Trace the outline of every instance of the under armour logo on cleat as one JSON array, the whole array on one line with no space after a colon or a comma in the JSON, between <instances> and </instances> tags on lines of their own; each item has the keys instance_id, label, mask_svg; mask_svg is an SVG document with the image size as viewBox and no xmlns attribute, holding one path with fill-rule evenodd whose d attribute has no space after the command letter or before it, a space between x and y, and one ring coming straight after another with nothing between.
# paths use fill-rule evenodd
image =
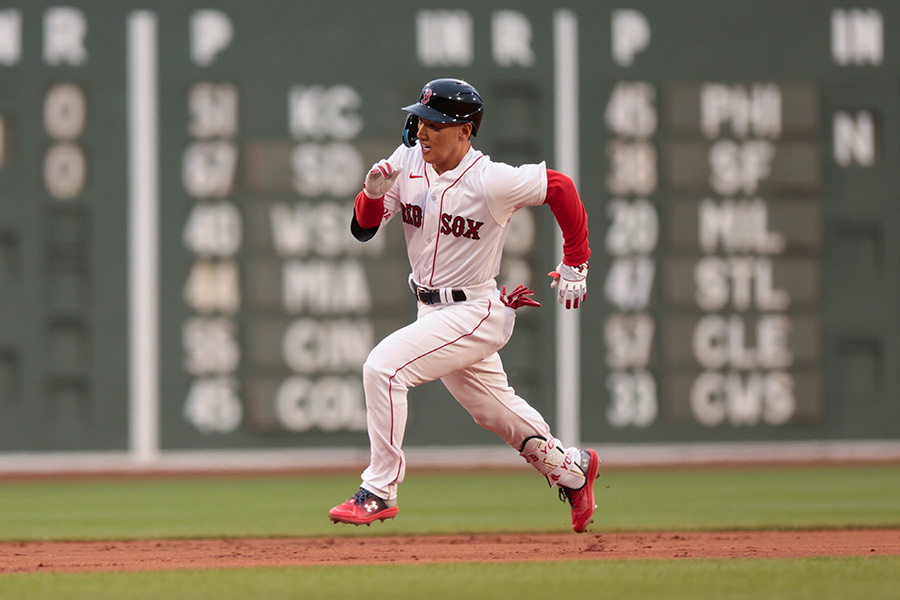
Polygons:
<instances>
[{"instance_id":1,"label":"under armour logo on cleat","mask_svg":"<svg viewBox=\"0 0 900 600\"><path fill-rule=\"evenodd\" d=\"M377 510L378 506L376 502L375 501L371 501L371 502L363 506L366 508L367 512L372 512L376 510Z\"/></svg>"}]
</instances>

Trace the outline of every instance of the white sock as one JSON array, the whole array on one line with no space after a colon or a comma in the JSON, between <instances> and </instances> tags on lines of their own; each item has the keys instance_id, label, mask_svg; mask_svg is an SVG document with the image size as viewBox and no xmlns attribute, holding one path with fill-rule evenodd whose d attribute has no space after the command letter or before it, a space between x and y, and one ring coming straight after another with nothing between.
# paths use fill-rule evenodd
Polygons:
<instances>
[{"instance_id":1,"label":"white sock","mask_svg":"<svg viewBox=\"0 0 900 600\"><path fill-rule=\"evenodd\" d=\"M581 451L577 448L564 448L561 442L555 438L548 440L537 437L532 437L527 439L520 454L530 464L549 480L551 486L579 489L584 486L586 480L585 475L579 466Z\"/></svg>"}]
</instances>

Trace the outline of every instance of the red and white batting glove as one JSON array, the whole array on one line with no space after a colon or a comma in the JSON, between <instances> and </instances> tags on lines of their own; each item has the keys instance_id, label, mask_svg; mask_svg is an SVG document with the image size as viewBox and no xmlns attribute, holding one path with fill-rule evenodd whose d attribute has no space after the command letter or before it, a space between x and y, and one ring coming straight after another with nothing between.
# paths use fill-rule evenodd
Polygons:
<instances>
[{"instance_id":1,"label":"red and white batting glove","mask_svg":"<svg viewBox=\"0 0 900 600\"><path fill-rule=\"evenodd\" d=\"M586 279L589 267L588 262L577 266L570 266L561 262L555 270L547 274L553 279L550 288L558 288L558 302L565 305L567 309L576 309L586 300L587 288Z\"/></svg>"},{"instance_id":2,"label":"red and white batting glove","mask_svg":"<svg viewBox=\"0 0 900 600\"><path fill-rule=\"evenodd\" d=\"M523 285L519 285L509 294L506 293L506 286L503 286L501 292L501 300L503 304L515 310L522 306L530 306L541 307L540 303L528 297L534 294L534 291Z\"/></svg>"},{"instance_id":3,"label":"red and white batting glove","mask_svg":"<svg viewBox=\"0 0 900 600\"><path fill-rule=\"evenodd\" d=\"M366 196L371 199L377 199L383 197L393 186L396 181L399 174L402 170L402 166L394 167L386 160L381 160L373 165L366 177L363 190Z\"/></svg>"}]
</instances>

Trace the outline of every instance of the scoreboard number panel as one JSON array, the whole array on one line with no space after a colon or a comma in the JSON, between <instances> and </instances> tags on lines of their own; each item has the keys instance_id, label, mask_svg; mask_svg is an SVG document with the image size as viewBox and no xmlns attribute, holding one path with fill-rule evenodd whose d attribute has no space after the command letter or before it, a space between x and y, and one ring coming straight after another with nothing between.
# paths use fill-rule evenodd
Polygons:
<instances>
[{"instance_id":1,"label":"scoreboard number panel","mask_svg":"<svg viewBox=\"0 0 900 600\"><path fill-rule=\"evenodd\" d=\"M894 353L887 345L898 325L887 290L897 290L894 270L876 258L885 236L897 230L897 206L884 198L897 198L897 178L889 158L897 156L896 142L884 139L887 122L898 117L897 62L884 51L896 34L889 22L897 7L840 8L805 4L803 30L796 34L787 14L753 21L767 41L764 54L753 34L738 36L702 55L691 51L704 43L706 30L716 38L716 8L706 7L691 24L691 41L679 48L666 25L668 12L661 4L640 9L627 18L642 24L641 49L625 62L621 80L600 79L595 89L608 89L604 114L594 119L604 140L605 176L599 191L606 201L591 213L593 228L601 220L605 226L605 316L592 341L584 344L586 362L605 366L588 372L588 389L603 389L602 410L587 404L581 435L587 439L635 441L812 439L860 434L869 422L882 435L897 428L867 420L874 404L896 417L899 408L877 389L895 385L895 376L875 372ZM865 409L845 394L856 388Z\"/></svg>"}]
</instances>

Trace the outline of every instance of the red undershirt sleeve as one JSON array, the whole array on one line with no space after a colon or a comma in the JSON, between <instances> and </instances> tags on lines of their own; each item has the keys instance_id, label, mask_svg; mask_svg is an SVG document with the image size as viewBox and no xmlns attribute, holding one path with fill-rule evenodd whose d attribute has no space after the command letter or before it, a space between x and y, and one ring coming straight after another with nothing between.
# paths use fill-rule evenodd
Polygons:
<instances>
[{"instance_id":1,"label":"red undershirt sleeve","mask_svg":"<svg viewBox=\"0 0 900 600\"><path fill-rule=\"evenodd\" d=\"M357 222L362 228L367 229L376 228L380 226L384 213L384 197L372 199L367 196L362 190L356 197L354 208Z\"/></svg>"},{"instance_id":2,"label":"red undershirt sleeve","mask_svg":"<svg viewBox=\"0 0 900 600\"><path fill-rule=\"evenodd\" d=\"M549 205L562 232L564 243L564 263L571 266L575 266L588 262L591 252L589 245L586 211L571 178L557 171L547 169L547 195L545 203Z\"/></svg>"}]
</instances>

